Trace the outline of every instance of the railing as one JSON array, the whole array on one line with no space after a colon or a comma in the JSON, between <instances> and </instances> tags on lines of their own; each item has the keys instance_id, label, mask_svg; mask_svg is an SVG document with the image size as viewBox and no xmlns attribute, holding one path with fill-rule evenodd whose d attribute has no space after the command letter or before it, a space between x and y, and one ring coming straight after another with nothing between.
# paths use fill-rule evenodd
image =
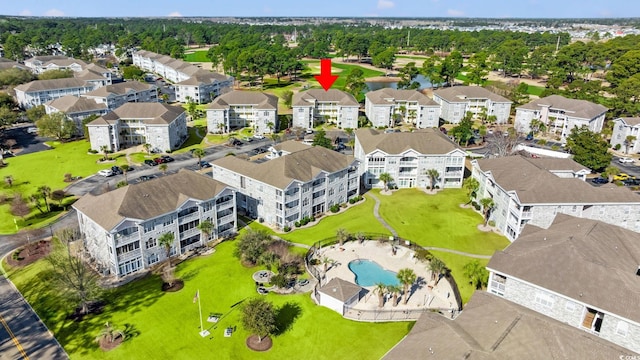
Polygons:
<instances>
[{"instance_id":1,"label":"railing","mask_svg":"<svg viewBox=\"0 0 640 360\"><path fill-rule=\"evenodd\" d=\"M179 238L182 239L192 236L199 233L200 231L200 230L196 228L192 228L179 233Z\"/></svg>"},{"instance_id":2,"label":"railing","mask_svg":"<svg viewBox=\"0 0 640 360\"><path fill-rule=\"evenodd\" d=\"M119 263L136 258L137 257L141 257L142 253L141 249L135 249L137 250L130 251L126 253L118 255L117 257Z\"/></svg>"},{"instance_id":3,"label":"railing","mask_svg":"<svg viewBox=\"0 0 640 360\"><path fill-rule=\"evenodd\" d=\"M135 232L135 233L129 235L116 237L115 240L116 247L119 246L124 245L137 240L140 240L140 236L139 232Z\"/></svg>"},{"instance_id":4,"label":"railing","mask_svg":"<svg viewBox=\"0 0 640 360\"><path fill-rule=\"evenodd\" d=\"M230 208L234 206L234 202L232 201L230 201L225 203L216 205L216 210L219 211L225 210Z\"/></svg>"},{"instance_id":5,"label":"railing","mask_svg":"<svg viewBox=\"0 0 640 360\"><path fill-rule=\"evenodd\" d=\"M194 213L185 216L179 217L178 218L178 224L183 224L200 218L200 216L198 212L194 212Z\"/></svg>"},{"instance_id":6,"label":"railing","mask_svg":"<svg viewBox=\"0 0 640 360\"><path fill-rule=\"evenodd\" d=\"M522 214L522 218L531 218L532 216L532 212L530 211L523 211Z\"/></svg>"},{"instance_id":7,"label":"railing","mask_svg":"<svg viewBox=\"0 0 640 360\"><path fill-rule=\"evenodd\" d=\"M224 224L230 222L230 220L235 220L235 218L234 214L230 214L217 219L217 222L220 226L220 224Z\"/></svg>"},{"instance_id":8,"label":"railing","mask_svg":"<svg viewBox=\"0 0 640 360\"><path fill-rule=\"evenodd\" d=\"M399 309L359 309L346 306L345 305L343 317L357 321L370 322L395 321L415 321L426 311L430 311L433 309L415 309L411 310L409 309L405 310ZM439 312L445 311L449 312L449 309L444 309Z\"/></svg>"},{"instance_id":9,"label":"railing","mask_svg":"<svg viewBox=\"0 0 640 360\"><path fill-rule=\"evenodd\" d=\"M292 216L290 215L298 214L300 211L298 207L294 207L296 208L285 208L285 217Z\"/></svg>"},{"instance_id":10,"label":"railing","mask_svg":"<svg viewBox=\"0 0 640 360\"><path fill-rule=\"evenodd\" d=\"M450 172L445 172L445 177L459 177L463 175L462 171L448 171Z\"/></svg>"},{"instance_id":11,"label":"railing","mask_svg":"<svg viewBox=\"0 0 640 360\"><path fill-rule=\"evenodd\" d=\"M399 162L399 166L416 166L418 165L418 161L416 160L412 160L414 161L401 161Z\"/></svg>"}]
</instances>

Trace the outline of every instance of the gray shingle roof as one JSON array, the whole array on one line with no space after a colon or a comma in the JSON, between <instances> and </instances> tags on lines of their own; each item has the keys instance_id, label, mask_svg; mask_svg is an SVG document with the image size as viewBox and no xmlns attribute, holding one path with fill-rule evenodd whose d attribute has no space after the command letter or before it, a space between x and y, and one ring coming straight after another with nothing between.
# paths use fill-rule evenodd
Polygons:
<instances>
[{"instance_id":1,"label":"gray shingle roof","mask_svg":"<svg viewBox=\"0 0 640 360\"><path fill-rule=\"evenodd\" d=\"M418 104L428 106L439 106L436 102L420 92L416 90L400 90L388 88L384 88L375 91L367 92L366 97L371 103L379 105L387 105L392 104L396 101L417 101Z\"/></svg>"},{"instance_id":2,"label":"gray shingle roof","mask_svg":"<svg viewBox=\"0 0 640 360\"><path fill-rule=\"evenodd\" d=\"M640 276L636 275L640 264L640 245L638 233L598 221L558 214L550 227L545 229L527 225L519 238L504 250L495 253L487 266L496 271L525 281L636 322L640 322L640 312L637 307L640 296Z\"/></svg>"},{"instance_id":3,"label":"gray shingle roof","mask_svg":"<svg viewBox=\"0 0 640 360\"><path fill-rule=\"evenodd\" d=\"M136 92L143 91L151 89L156 87L154 85L146 84L142 83L138 81L128 81L120 83L104 86L90 92L84 94L81 96L93 97L91 96L100 97L106 97L110 95L122 95L126 94L130 92Z\"/></svg>"},{"instance_id":4,"label":"gray shingle roof","mask_svg":"<svg viewBox=\"0 0 640 360\"><path fill-rule=\"evenodd\" d=\"M19 85L14 88L18 90L26 92L42 91L47 90L67 88L78 88L87 86L85 81L80 79L74 78L59 78L61 79L39 80L35 80L28 83Z\"/></svg>"},{"instance_id":5,"label":"gray shingle roof","mask_svg":"<svg viewBox=\"0 0 640 360\"><path fill-rule=\"evenodd\" d=\"M312 180L323 171L329 173L333 173L349 167L355 160L352 156L342 154L338 152L321 147L315 146L311 146L307 149L299 151L262 163L256 163L239 159L233 156L227 156L213 162L214 165L222 167L281 189L283 189L293 181L296 180L303 182L307 182Z\"/></svg>"},{"instance_id":6,"label":"gray shingle roof","mask_svg":"<svg viewBox=\"0 0 640 360\"><path fill-rule=\"evenodd\" d=\"M359 293L363 288L353 283L344 280L339 278L333 278L323 286L317 290L322 293L323 293L341 301L344 302L350 299Z\"/></svg>"},{"instance_id":7,"label":"gray shingle roof","mask_svg":"<svg viewBox=\"0 0 640 360\"><path fill-rule=\"evenodd\" d=\"M314 101L321 102L336 102L340 105L345 106L359 106L359 104L355 98L350 94L340 90L334 89L329 89L327 92L322 89L311 89L306 91L300 92L294 95L292 102L293 106L313 106Z\"/></svg>"},{"instance_id":8,"label":"gray shingle roof","mask_svg":"<svg viewBox=\"0 0 640 360\"><path fill-rule=\"evenodd\" d=\"M357 140L363 147L365 154L370 153L377 149L381 150L388 154L399 154L411 149L415 150L421 154L445 154L460 148L438 129L423 129L410 132L386 133L369 128L362 128L355 131L355 135Z\"/></svg>"},{"instance_id":9,"label":"gray shingle roof","mask_svg":"<svg viewBox=\"0 0 640 360\"><path fill-rule=\"evenodd\" d=\"M221 74L200 69L196 67L197 71L196 71L191 74L187 73L191 77L176 84L179 85L186 85L197 86L203 84L209 84L213 83L217 81L220 82L226 81L230 78Z\"/></svg>"},{"instance_id":10,"label":"gray shingle roof","mask_svg":"<svg viewBox=\"0 0 640 360\"><path fill-rule=\"evenodd\" d=\"M536 165L536 160L517 155L501 158L477 160L478 165L483 172L490 171L497 184L508 191L515 191L519 200L524 204L555 204L559 203L574 204L623 203L640 204L640 196L624 188L615 186L611 187L594 187L577 178L561 178L544 169L544 160L540 165ZM581 166L575 165L576 169Z\"/></svg>"},{"instance_id":11,"label":"gray shingle roof","mask_svg":"<svg viewBox=\"0 0 640 360\"><path fill-rule=\"evenodd\" d=\"M88 124L88 126L97 125L105 125L103 124L114 122L119 119L140 119L146 124L169 124L175 120L181 114L185 112L184 108L177 106L173 106L160 103L125 103L125 104L95 120Z\"/></svg>"},{"instance_id":12,"label":"gray shingle roof","mask_svg":"<svg viewBox=\"0 0 640 360\"><path fill-rule=\"evenodd\" d=\"M553 109L563 110L574 117L586 119L591 119L600 115L608 110L607 107L584 100L569 99L559 95L553 95L535 100L516 108L518 109L540 110L542 105L546 105Z\"/></svg>"},{"instance_id":13,"label":"gray shingle roof","mask_svg":"<svg viewBox=\"0 0 640 360\"><path fill-rule=\"evenodd\" d=\"M102 103L98 103L91 99L84 98L80 97L80 98L73 96L69 95L47 102L46 104L60 111L68 114L96 110L107 109L106 104Z\"/></svg>"},{"instance_id":14,"label":"gray shingle roof","mask_svg":"<svg viewBox=\"0 0 640 360\"><path fill-rule=\"evenodd\" d=\"M502 360L513 359L547 360L552 359L618 359L622 355L632 355L633 352L611 343L605 340L545 316L519 305L485 292L476 291L462 313L454 320L450 320L441 315L429 312L425 312L414 325L408 335L382 358L386 360L433 359Z\"/></svg>"},{"instance_id":15,"label":"gray shingle roof","mask_svg":"<svg viewBox=\"0 0 640 360\"><path fill-rule=\"evenodd\" d=\"M289 153L293 153L298 151L307 150L310 146L302 143L303 142L293 140L289 140L277 144L273 146L274 149L278 151L284 151Z\"/></svg>"},{"instance_id":16,"label":"gray shingle roof","mask_svg":"<svg viewBox=\"0 0 640 360\"><path fill-rule=\"evenodd\" d=\"M202 200L212 199L222 192L227 186L205 175L184 169L175 174L136 184L129 185L97 196L87 194L80 199L72 206L89 217L105 229L110 230L126 218L145 220L153 218L172 211L189 199Z\"/></svg>"},{"instance_id":17,"label":"gray shingle roof","mask_svg":"<svg viewBox=\"0 0 640 360\"><path fill-rule=\"evenodd\" d=\"M632 118L627 117L625 118L618 118L614 120L620 120L624 122L627 126L636 126L640 125L640 117L636 117Z\"/></svg>"},{"instance_id":18,"label":"gray shingle roof","mask_svg":"<svg viewBox=\"0 0 640 360\"><path fill-rule=\"evenodd\" d=\"M213 100L207 107L209 109L228 109L233 105L253 105L260 109L277 109L278 103L278 97L274 95L255 91L245 91L235 90L228 93L221 95Z\"/></svg>"},{"instance_id":19,"label":"gray shingle roof","mask_svg":"<svg viewBox=\"0 0 640 360\"><path fill-rule=\"evenodd\" d=\"M512 103L511 101L497 94L478 86L455 86L451 87L438 89L434 92L434 96L438 96L443 99L449 102L465 102L469 99L489 99L495 102Z\"/></svg>"}]
</instances>

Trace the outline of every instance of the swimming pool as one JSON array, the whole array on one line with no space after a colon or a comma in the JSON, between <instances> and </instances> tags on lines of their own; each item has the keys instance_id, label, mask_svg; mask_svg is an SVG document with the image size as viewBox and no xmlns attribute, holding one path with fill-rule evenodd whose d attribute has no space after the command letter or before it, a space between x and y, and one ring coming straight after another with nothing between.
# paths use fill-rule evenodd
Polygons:
<instances>
[{"instance_id":1,"label":"swimming pool","mask_svg":"<svg viewBox=\"0 0 640 360\"><path fill-rule=\"evenodd\" d=\"M374 286L380 283L387 285L392 285L397 286L400 284L396 273L385 269L375 262L370 260L353 260L348 264L348 268L356 275L356 283L361 286Z\"/></svg>"}]
</instances>

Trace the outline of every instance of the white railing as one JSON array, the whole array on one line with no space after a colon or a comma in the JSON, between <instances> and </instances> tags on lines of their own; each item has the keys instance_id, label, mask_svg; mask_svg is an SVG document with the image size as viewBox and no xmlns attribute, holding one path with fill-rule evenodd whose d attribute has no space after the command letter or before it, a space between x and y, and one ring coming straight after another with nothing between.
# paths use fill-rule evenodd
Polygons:
<instances>
[{"instance_id":1,"label":"white railing","mask_svg":"<svg viewBox=\"0 0 640 360\"><path fill-rule=\"evenodd\" d=\"M137 250L130 251L126 253L118 255L117 258L118 258L118 262L121 263L125 261L130 260L134 258L139 257L142 255L141 249L135 249Z\"/></svg>"},{"instance_id":2,"label":"white railing","mask_svg":"<svg viewBox=\"0 0 640 360\"><path fill-rule=\"evenodd\" d=\"M199 214L200 213L196 212L194 213L180 217L178 217L178 224L183 224L194 220L199 219Z\"/></svg>"},{"instance_id":3,"label":"white railing","mask_svg":"<svg viewBox=\"0 0 640 360\"><path fill-rule=\"evenodd\" d=\"M224 202L226 203L216 205L216 210L219 211L228 209L234 206L234 202L232 201L228 201L230 202Z\"/></svg>"},{"instance_id":4,"label":"white railing","mask_svg":"<svg viewBox=\"0 0 640 360\"><path fill-rule=\"evenodd\" d=\"M140 240L139 232L135 232L135 233L125 236L120 236L115 238L116 247L130 243L135 241Z\"/></svg>"}]
</instances>

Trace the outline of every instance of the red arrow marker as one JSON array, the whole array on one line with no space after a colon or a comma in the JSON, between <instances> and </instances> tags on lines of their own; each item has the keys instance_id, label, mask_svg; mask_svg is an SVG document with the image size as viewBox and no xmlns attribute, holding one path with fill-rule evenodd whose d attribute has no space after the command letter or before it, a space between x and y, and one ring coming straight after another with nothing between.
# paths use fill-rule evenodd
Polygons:
<instances>
[{"instance_id":1,"label":"red arrow marker","mask_svg":"<svg viewBox=\"0 0 640 360\"><path fill-rule=\"evenodd\" d=\"M324 89L326 91L328 91L334 83L339 76L331 75L331 59L321 59L321 71L320 75L313 75L316 79Z\"/></svg>"}]
</instances>

